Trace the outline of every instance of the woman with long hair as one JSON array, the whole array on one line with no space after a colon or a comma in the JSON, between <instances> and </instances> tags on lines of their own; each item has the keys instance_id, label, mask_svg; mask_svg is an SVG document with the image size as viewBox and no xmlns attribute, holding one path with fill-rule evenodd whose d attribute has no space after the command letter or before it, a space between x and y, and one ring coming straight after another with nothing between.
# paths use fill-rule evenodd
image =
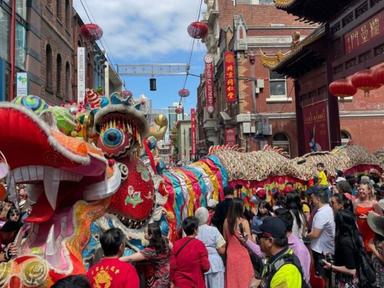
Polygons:
<instances>
[{"instance_id":1,"label":"woman with long hair","mask_svg":"<svg viewBox=\"0 0 384 288\"><path fill-rule=\"evenodd\" d=\"M234 198L230 207L226 218L224 222L224 237L227 242L226 283L226 287L231 288L248 288L254 276L254 272L251 260L247 249L242 243L240 239L241 235L251 236L250 226L247 220L244 218L243 213L244 209L242 200L238 198Z\"/></svg>"},{"instance_id":2,"label":"woman with long hair","mask_svg":"<svg viewBox=\"0 0 384 288\"><path fill-rule=\"evenodd\" d=\"M141 261L148 260L148 265L152 265L153 267L154 274L152 279L146 281L146 288L168 288L170 285L170 267L169 263L170 253L170 249L169 244L167 238L163 237L161 231L159 223L149 223L145 230L145 238L149 241L149 245L142 250L132 255L128 256L124 256L120 258L121 261L130 262L137 262Z\"/></svg>"},{"instance_id":3,"label":"woman with long hair","mask_svg":"<svg viewBox=\"0 0 384 288\"><path fill-rule=\"evenodd\" d=\"M323 262L324 268L334 271L336 278L336 287L342 287L351 288L358 287L358 280L357 269L360 264L358 261L359 250L363 249L363 244L360 238L358 229L357 229L355 216L350 210L342 209L336 213L335 218L336 229L335 240L335 248L334 263L324 260Z\"/></svg>"},{"instance_id":4,"label":"woman with long hair","mask_svg":"<svg viewBox=\"0 0 384 288\"><path fill-rule=\"evenodd\" d=\"M300 239L301 239L305 236L306 230L306 218L303 212L302 205L299 193L295 191L294 191L287 194L285 204L285 208L289 210L292 215L294 220L293 222L292 233Z\"/></svg>"},{"instance_id":5,"label":"woman with long hair","mask_svg":"<svg viewBox=\"0 0 384 288\"><path fill-rule=\"evenodd\" d=\"M377 203L374 196L374 190L373 185L369 182L365 181L360 184L358 190L358 198L353 202L354 208L354 212L357 218L357 223L359 230L362 235L364 243L364 246L367 252L372 252L369 246L369 242L374 238L374 233L368 225L367 220L367 216L369 212L374 210L374 207Z\"/></svg>"}]
</instances>

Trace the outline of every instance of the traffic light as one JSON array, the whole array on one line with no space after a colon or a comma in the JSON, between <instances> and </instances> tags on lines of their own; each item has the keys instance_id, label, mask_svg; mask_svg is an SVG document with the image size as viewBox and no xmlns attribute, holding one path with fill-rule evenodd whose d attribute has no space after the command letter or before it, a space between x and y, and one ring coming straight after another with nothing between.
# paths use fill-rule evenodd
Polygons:
<instances>
[{"instance_id":1,"label":"traffic light","mask_svg":"<svg viewBox=\"0 0 384 288\"><path fill-rule=\"evenodd\" d=\"M150 81L150 91L156 91L156 78L151 78L149 79Z\"/></svg>"}]
</instances>

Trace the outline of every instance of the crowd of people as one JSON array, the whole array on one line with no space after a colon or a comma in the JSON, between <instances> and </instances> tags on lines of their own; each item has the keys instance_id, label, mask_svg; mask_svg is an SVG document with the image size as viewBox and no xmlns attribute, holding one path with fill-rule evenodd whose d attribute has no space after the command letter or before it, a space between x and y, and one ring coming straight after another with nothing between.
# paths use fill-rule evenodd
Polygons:
<instances>
[{"instance_id":1,"label":"crowd of people","mask_svg":"<svg viewBox=\"0 0 384 288\"><path fill-rule=\"evenodd\" d=\"M333 175L324 170L324 166L321 162L317 165L318 175L314 180L313 185L304 191L297 191L292 183L287 183L282 191L273 191L271 196L262 188L258 188L251 200L252 204L245 207L244 201L236 193L242 187L224 187L225 199L219 203L208 201L208 207L199 207L193 215L182 220L183 237L174 243L170 243L157 222L148 224L145 229L145 234L148 244L146 248L129 256L123 256L127 240L121 230L113 228L104 232L100 237L100 241L104 257L83 276L70 276L59 281L52 287L153 287L158 288L179 287L213 288L296 287L384 287L384 201L382 193L384 186L384 176L372 168L369 174L357 177L344 175L339 170ZM3 251L0 255L0 261L7 261L18 252L13 242L22 224L22 220L29 212L27 196L24 190L19 190L19 197L17 205L8 201L1 202L0 225L0 234ZM144 263L150 269L151 278L141 277L138 266Z\"/></svg>"}]
</instances>

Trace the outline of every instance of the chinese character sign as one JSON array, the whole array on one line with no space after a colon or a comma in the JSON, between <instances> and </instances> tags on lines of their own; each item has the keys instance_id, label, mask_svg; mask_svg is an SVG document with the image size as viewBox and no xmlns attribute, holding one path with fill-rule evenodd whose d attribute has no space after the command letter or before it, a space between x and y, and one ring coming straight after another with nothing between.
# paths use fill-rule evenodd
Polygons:
<instances>
[{"instance_id":1,"label":"chinese character sign","mask_svg":"<svg viewBox=\"0 0 384 288\"><path fill-rule=\"evenodd\" d=\"M234 53L230 51L226 51L224 54L224 66L225 78L224 76L225 85L224 85L226 93L226 98L228 103L232 103L236 102L237 99L236 94L235 71L235 57Z\"/></svg>"},{"instance_id":2,"label":"chinese character sign","mask_svg":"<svg viewBox=\"0 0 384 288\"><path fill-rule=\"evenodd\" d=\"M83 47L78 47L77 50L77 76L78 96L78 104L84 102L85 96L85 72L86 74L85 68L85 48Z\"/></svg>"},{"instance_id":3,"label":"chinese character sign","mask_svg":"<svg viewBox=\"0 0 384 288\"><path fill-rule=\"evenodd\" d=\"M214 87L213 83L214 79L214 68L213 57L211 54L207 54L204 59L205 63L205 85L206 105L207 110L209 113L213 113L214 109Z\"/></svg>"},{"instance_id":4,"label":"chinese character sign","mask_svg":"<svg viewBox=\"0 0 384 288\"><path fill-rule=\"evenodd\" d=\"M191 155L192 159L194 159L196 154L196 112L194 108L192 108L191 111L191 134L192 144Z\"/></svg>"},{"instance_id":5,"label":"chinese character sign","mask_svg":"<svg viewBox=\"0 0 384 288\"><path fill-rule=\"evenodd\" d=\"M384 34L384 11L377 14L366 21L362 24L357 27L344 35L345 53L350 54L358 48L366 44L375 38L380 37Z\"/></svg>"},{"instance_id":6,"label":"chinese character sign","mask_svg":"<svg viewBox=\"0 0 384 288\"><path fill-rule=\"evenodd\" d=\"M225 131L225 144L228 145L232 146L236 145L236 128L227 128Z\"/></svg>"}]
</instances>

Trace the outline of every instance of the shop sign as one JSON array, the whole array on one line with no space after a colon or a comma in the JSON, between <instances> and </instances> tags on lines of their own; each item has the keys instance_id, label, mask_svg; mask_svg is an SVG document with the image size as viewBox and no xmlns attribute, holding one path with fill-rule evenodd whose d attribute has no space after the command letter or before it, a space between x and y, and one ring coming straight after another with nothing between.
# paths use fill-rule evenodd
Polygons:
<instances>
[{"instance_id":1,"label":"shop sign","mask_svg":"<svg viewBox=\"0 0 384 288\"><path fill-rule=\"evenodd\" d=\"M236 145L236 128L227 128L225 131L225 144L228 145L232 146Z\"/></svg>"},{"instance_id":2,"label":"shop sign","mask_svg":"<svg viewBox=\"0 0 384 288\"><path fill-rule=\"evenodd\" d=\"M78 104L80 103L84 103L85 97L85 88L86 90L85 83L85 72L86 74L85 67L85 48L83 47L78 47L77 50L77 83L78 91L77 100Z\"/></svg>"},{"instance_id":3,"label":"shop sign","mask_svg":"<svg viewBox=\"0 0 384 288\"><path fill-rule=\"evenodd\" d=\"M232 103L236 102L237 99L236 94L235 71L235 57L234 53L230 51L226 51L224 54L224 66L225 78L224 76L225 85L224 85L226 93L226 98L228 103Z\"/></svg>"},{"instance_id":4,"label":"shop sign","mask_svg":"<svg viewBox=\"0 0 384 288\"><path fill-rule=\"evenodd\" d=\"M193 107L191 110L191 129L192 149L191 154L192 159L194 159L196 154L196 111Z\"/></svg>"},{"instance_id":5,"label":"shop sign","mask_svg":"<svg viewBox=\"0 0 384 288\"><path fill-rule=\"evenodd\" d=\"M323 101L309 106L303 107L304 131L304 143L306 152L329 151L330 147L329 129L328 116L327 101Z\"/></svg>"},{"instance_id":6,"label":"shop sign","mask_svg":"<svg viewBox=\"0 0 384 288\"><path fill-rule=\"evenodd\" d=\"M207 54L204 58L205 66L205 85L206 105L207 110L210 114L214 112L214 61L213 57L211 54Z\"/></svg>"},{"instance_id":7,"label":"shop sign","mask_svg":"<svg viewBox=\"0 0 384 288\"><path fill-rule=\"evenodd\" d=\"M344 35L345 54L349 54L362 46L367 44L374 39L384 36L384 10L374 16L370 18L362 24L357 27Z\"/></svg>"},{"instance_id":8,"label":"shop sign","mask_svg":"<svg viewBox=\"0 0 384 288\"><path fill-rule=\"evenodd\" d=\"M19 96L27 96L28 94L28 82L27 73L25 72L18 72L16 76L16 95Z\"/></svg>"}]
</instances>

